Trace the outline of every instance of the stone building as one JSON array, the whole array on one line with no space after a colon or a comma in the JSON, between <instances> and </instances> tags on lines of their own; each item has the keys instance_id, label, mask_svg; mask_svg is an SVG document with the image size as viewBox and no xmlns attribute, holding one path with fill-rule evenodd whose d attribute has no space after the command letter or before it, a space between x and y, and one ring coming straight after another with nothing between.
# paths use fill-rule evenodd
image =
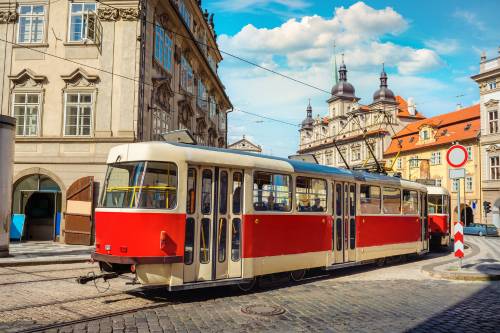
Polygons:
<instances>
[{"instance_id":1,"label":"stone building","mask_svg":"<svg viewBox=\"0 0 500 333\"><path fill-rule=\"evenodd\" d=\"M392 172L400 174L402 178L447 188L451 195L452 220L456 221L458 216L457 197L458 183L449 179L449 168L446 161L446 153L451 144L458 143L464 145L468 152L469 158L465 166L466 176L460 183L462 220L468 224L472 222L480 223L482 209L480 195L481 179L480 175L481 163L479 144L480 118L479 104L473 106L422 120L409 124L394 136L384 155L388 165L392 166Z\"/></svg>"},{"instance_id":2,"label":"stone building","mask_svg":"<svg viewBox=\"0 0 500 333\"><path fill-rule=\"evenodd\" d=\"M105 162L109 148L119 144L138 141L161 140L164 132L179 129L190 129L199 144L226 147L226 113L232 106L217 73L218 63L223 59L217 47L213 16L201 9L201 1L187 0L153 1L115 0L96 2L90 0L74 1L22 0L16 1L0 0L0 77L0 106L2 114L12 115L17 119L15 152L13 211L26 216L26 239L40 240L63 239L71 243L90 242L93 210L106 169ZM71 227L68 223L72 216L86 217L78 218Z\"/></svg>"},{"instance_id":3,"label":"stone building","mask_svg":"<svg viewBox=\"0 0 500 333\"><path fill-rule=\"evenodd\" d=\"M500 229L500 117L500 48L498 49L499 54L496 58L488 59L484 53L481 57L479 74L472 76L472 79L476 81L479 87L480 97L481 129L481 153L482 159L481 163L482 187L482 200L490 203L492 212L486 216L485 220L489 223L493 223Z\"/></svg>"},{"instance_id":4,"label":"stone building","mask_svg":"<svg viewBox=\"0 0 500 333\"><path fill-rule=\"evenodd\" d=\"M355 88L347 79L347 66L342 62L339 71L339 82L331 89L331 98L327 100L329 112L327 116L313 118L311 104L307 107L306 116L299 131L300 135L299 154L314 154L319 163L333 166L346 167L346 162L350 168L376 170L384 166L384 158L383 153L391 141L391 136L408 124L424 118L416 109L415 105L410 98L408 102L401 97L394 94L388 87L388 78L384 68L381 73L379 89L374 92L372 102L368 105L358 105L359 99L355 94ZM376 159L372 158L372 152Z\"/></svg>"},{"instance_id":5,"label":"stone building","mask_svg":"<svg viewBox=\"0 0 500 333\"><path fill-rule=\"evenodd\" d=\"M242 139L239 140L231 144L229 144L227 148L232 149L251 152L262 153L262 148L261 146L254 143L249 140L243 135Z\"/></svg>"}]
</instances>

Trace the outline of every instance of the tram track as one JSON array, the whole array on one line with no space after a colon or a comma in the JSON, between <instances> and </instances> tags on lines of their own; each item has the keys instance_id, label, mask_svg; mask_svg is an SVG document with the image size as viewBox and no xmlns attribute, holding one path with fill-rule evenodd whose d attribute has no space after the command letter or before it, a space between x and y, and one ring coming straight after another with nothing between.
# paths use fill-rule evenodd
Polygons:
<instances>
[{"instance_id":1,"label":"tram track","mask_svg":"<svg viewBox=\"0 0 500 333\"><path fill-rule=\"evenodd\" d=\"M69 268L61 269L46 270L32 271L26 271L15 269L11 267L2 267L2 269L5 269L14 272L8 273L0 273L0 277L3 276L15 275L22 274L44 273L58 272L69 271L76 271L88 269L92 269L92 267L86 266Z\"/></svg>"}]
</instances>

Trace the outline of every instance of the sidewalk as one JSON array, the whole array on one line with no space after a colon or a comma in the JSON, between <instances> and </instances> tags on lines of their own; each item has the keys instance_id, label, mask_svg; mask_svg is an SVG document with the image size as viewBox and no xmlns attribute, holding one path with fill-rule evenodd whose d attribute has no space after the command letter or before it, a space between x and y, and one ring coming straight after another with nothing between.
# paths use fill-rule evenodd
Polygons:
<instances>
[{"instance_id":1,"label":"sidewalk","mask_svg":"<svg viewBox=\"0 0 500 333\"><path fill-rule=\"evenodd\" d=\"M468 281L491 281L500 280L500 240L498 237L492 238L473 236L468 236L464 243L469 247L462 261L462 268L460 268L458 259L453 257L451 259L423 266L422 271L432 277L444 279Z\"/></svg>"},{"instance_id":2,"label":"sidewalk","mask_svg":"<svg viewBox=\"0 0 500 333\"><path fill-rule=\"evenodd\" d=\"M0 267L11 266L20 266L54 264L84 262L90 260L90 254L94 246L70 245L54 242L25 242L17 243L10 243L8 257L0 258Z\"/></svg>"}]
</instances>

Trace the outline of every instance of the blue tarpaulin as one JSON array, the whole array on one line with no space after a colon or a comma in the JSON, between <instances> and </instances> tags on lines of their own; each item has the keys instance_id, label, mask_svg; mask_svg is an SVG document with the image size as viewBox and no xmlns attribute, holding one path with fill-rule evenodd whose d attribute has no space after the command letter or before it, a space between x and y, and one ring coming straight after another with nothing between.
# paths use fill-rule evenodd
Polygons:
<instances>
[{"instance_id":1,"label":"blue tarpaulin","mask_svg":"<svg viewBox=\"0 0 500 333\"><path fill-rule=\"evenodd\" d=\"M23 235L24 228L25 222L25 215L23 214L13 214L11 223L10 234L10 239L13 240L21 240Z\"/></svg>"}]
</instances>

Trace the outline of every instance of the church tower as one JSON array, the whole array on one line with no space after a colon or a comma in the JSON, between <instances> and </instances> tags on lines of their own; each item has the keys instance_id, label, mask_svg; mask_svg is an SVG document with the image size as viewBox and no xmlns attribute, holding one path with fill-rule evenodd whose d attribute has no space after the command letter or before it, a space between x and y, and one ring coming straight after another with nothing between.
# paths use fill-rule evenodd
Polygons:
<instances>
[{"instance_id":1,"label":"church tower","mask_svg":"<svg viewBox=\"0 0 500 333\"><path fill-rule=\"evenodd\" d=\"M347 81L347 69L343 59L342 58L342 63L339 69L339 81L334 86L331 91L331 98L327 100L329 107L329 117L333 119L346 117L347 113L351 110L353 104L360 100L355 95L355 89L352 84Z\"/></svg>"}]
</instances>

